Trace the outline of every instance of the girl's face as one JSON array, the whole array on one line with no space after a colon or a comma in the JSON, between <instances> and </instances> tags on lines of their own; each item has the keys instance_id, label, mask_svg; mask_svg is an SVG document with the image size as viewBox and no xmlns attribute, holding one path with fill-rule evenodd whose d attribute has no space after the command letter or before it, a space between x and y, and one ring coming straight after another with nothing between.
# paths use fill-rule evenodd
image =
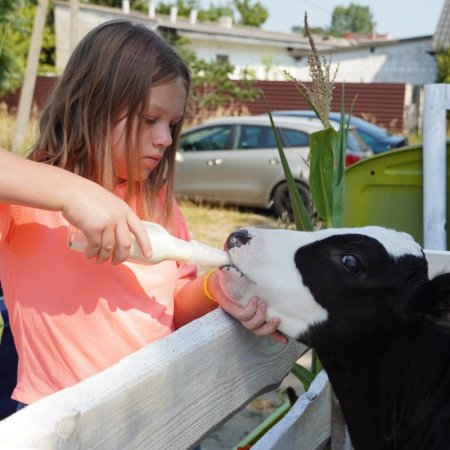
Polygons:
<instances>
[{"instance_id":1,"label":"girl's face","mask_svg":"<svg viewBox=\"0 0 450 450\"><path fill-rule=\"evenodd\" d=\"M182 119L187 93L184 83L179 77L169 82L151 89L145 117L138 117L133 121L132 131L136 141L140 142L142 153L139 160L139 180L145 180L149 174L161 161L165 151L172 142L172 131L175 125ZM112 134L113 144L112 151L119 183L128 179L128 174L126 164L126 144L125 133L126 117L115 125ZM142 120L140 136L136 136L138 120Z\"/></svg>"}]
</instances>

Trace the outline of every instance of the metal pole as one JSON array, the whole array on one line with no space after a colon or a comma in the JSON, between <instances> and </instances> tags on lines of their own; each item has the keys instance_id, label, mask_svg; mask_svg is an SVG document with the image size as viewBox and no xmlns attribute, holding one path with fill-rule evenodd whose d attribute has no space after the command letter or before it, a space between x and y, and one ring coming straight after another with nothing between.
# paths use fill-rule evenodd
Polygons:
<instances>
[{"instance_id":1,"label":"metal pole","mask_svg":"<svg viewBox=\"0 0 450 450\"><path fill-rule=\"evenodd\" d=\"M433 84L424 86L424 110L423 133L423 199L424 249L447 250L447 240L445 228L446 224L446 111L450 106L450 86L443 84Z\"/></svg>"}]
</instances>

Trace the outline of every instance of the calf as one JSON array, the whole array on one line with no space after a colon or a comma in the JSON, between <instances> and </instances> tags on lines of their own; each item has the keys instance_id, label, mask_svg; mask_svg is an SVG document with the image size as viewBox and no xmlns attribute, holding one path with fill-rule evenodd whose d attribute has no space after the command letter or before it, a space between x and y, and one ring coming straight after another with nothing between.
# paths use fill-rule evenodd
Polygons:
<instances>
[{"instance_id":1,"label":"calf","mask_svg":"<svg viewBox=\"0 0 450 450\"><path fill-rule=\"evenodd\" d=\"M244 305L255 295L268 303L268 317L281 318L280 331L316 349L318 355L340 403L354 448L364 450L375 449L448 450L450 446L450 273L429 279L426 259L420 246L407 234L379 227L366 227L349 229L332 229L309 232L283 230L241 229L230 235L225 245L233 264L220 268L221 284L230 295Z\"/></svg>"}]
</instances>

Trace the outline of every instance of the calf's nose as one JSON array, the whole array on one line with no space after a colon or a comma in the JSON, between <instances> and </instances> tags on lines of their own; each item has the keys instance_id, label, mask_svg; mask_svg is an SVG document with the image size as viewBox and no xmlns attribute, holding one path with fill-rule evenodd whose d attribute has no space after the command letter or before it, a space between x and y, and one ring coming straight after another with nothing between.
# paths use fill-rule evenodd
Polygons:
<instances>
[{"instance_id":1,"label":"calf's nose","mask_svg":"<svg viewBox=\"0 0 450 450\"><path fill-rule=\"evenodd\" d=\"M240 229L230 234L225 244L225 250L227 250L231 249L235 247L240 247L244 245L248 244L252 237L248 230L244 229Z\"/></svg>"}]
</instances>

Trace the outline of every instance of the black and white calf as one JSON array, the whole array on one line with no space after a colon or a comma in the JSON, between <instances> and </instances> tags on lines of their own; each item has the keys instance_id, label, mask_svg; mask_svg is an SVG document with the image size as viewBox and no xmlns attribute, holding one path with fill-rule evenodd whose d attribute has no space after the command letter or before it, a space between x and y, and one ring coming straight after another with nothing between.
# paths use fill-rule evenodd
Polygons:
<instances>
[{"instance_id":1,"label":"black and white calf","mask_svg":"<svg viewBox=\"0 0 450 450\"><path fill-rule=\"evenodd\" d=\"M421 248L408 234L378 227L348 229L333 229L310 232L282 230L242 229L230 235L226 243L233 265L221 268L221 283L231 296L245 305L253 295L268 302L268 316L281 318L280 331L315 348L339 400L354 447L361 450L377 449L450 450L450 274L443 274L429 280L427 263Z\"/></svg>"}]
</instances>

